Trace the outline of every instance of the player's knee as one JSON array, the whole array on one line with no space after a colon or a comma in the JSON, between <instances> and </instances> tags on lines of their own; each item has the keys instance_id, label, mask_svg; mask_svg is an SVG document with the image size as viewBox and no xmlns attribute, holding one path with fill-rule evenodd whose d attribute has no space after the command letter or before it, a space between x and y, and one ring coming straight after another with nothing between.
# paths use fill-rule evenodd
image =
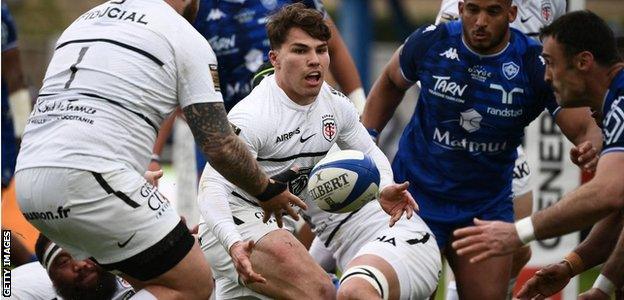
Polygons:
<instances>
[{"instance_id":1,"label":"player's knee","mask_svg":"<svg viewBox=\"0 0 624 300\"><path fill-rule=\"evenodd\" d=\"M360 265L352 267L345 271L340 281L340 287L338 291L338 299L388 299L389 291L389 284L384 274L378 269L374 267L365 265Z\"/></svg>"}]
</instances>

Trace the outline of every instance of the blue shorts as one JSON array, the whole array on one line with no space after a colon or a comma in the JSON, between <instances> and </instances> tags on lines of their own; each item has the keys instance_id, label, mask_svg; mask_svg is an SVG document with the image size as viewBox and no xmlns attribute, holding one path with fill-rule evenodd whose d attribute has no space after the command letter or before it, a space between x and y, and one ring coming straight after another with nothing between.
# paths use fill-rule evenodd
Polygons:
<instances>
[{"instance_id":1,"label":"blue shorts","mask_svg":"<svg viewBox=\"0 0 624 300\"><path fill-rule=\"evenodd\" d=\"M410 185L409 191L417 202L420 208L419 215L430 228L435 236L437 242L440 249L445 249L452 236L454 230L467 226L474 225L473 218L478 218L482 220L496 220L508 222L513 222L514 218L513 203L513 199L511 196L505 200L501 201L494 201L483 203L474 203L454 202L428 196L418 190L414 185Z\"/></svg>"}]
</instances>

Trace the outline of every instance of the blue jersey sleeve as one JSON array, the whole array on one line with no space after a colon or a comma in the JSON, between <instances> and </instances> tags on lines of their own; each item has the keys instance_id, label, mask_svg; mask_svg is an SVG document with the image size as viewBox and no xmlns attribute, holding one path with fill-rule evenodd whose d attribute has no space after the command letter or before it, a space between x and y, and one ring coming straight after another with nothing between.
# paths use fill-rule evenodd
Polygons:
<instances>
[{"instance_id":1,"label":"blue jersey sleeve","mask_svg":"<svg viewBox=\"0 0 624 300\"><path fill-rule=\"evenodd\" d=\"M610 105L606 102L604 110L607 112L603 120L603 127L602 129L604 137L603 150L602 154L618 151L624 151L624 87L615 96L609 97L613 100Z\"/></svg>"},{"instance_id":2,"label":"blue jersey sleeve","mask_svg":"<svg viewBox=\"0 0 624 300\"><path fill-rule=\"evenodd\" d=\"M7 6L4 2L1 9L2 11L1 19L2 23L1 32L2 36L1 47L1 51L9 50L17 46L17 37L16 28L13 19Z\"/></svg>"},{"instance_id":3,"label":"blue jersey sleeve","mask_svg":"<svg viewBox=\"0 0 624 300\"><path fill-rule=\"evenodd\" d=\"M424 26L418 29L407 38L400 53L399 59L401 71L405 79L412 82L415 82L419 80L418 75L418 69L426 53L430 49L433 40L437 40L441 36L444 25L437 26L435 25L427 25L429 26Z\"/></svg>"},{"instance_id":4,"label":"blue jersey sleeve","mask_svg":"<svg viewBox=\"0 0 624 300\"><path fill-rule=\"evenodd\" d=\"M561 108L556 101L553 91L549 84L544 80L545 68L545 61L541 55L542 50L541 46L533 45L527 49L527 57L526 61L529 68L528 74L530 82L534 90L536 96L540 104L541 102L554 118Z\"/></svg>"}]
</instances>

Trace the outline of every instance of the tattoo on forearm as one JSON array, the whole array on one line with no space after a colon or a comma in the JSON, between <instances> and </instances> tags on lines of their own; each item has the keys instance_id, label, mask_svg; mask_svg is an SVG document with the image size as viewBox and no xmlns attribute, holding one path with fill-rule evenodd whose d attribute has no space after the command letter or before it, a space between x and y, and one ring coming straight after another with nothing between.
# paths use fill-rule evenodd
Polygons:
<instances>
[{"instance_id":1,"label":"tattoo on forearm","mask_svg":"<svg viewBox=\"0 0 624 300\"><path fill-rule=\"evenodd\" d=\"M267 182L267 176L260 168L249 152L246 145L235 135L229 122L223 104L219 103L203 103L190 105L183 109L185 116L197 143L205 154L209 163L220 173L231 182L253 195L261 194Z\"/></svg>"}]
</instances>

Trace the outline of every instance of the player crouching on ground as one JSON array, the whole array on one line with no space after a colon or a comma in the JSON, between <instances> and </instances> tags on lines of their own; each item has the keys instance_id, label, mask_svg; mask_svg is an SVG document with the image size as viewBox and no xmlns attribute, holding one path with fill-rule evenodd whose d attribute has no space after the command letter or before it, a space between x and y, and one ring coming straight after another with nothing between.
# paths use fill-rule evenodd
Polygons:
<instances>
[{"instance_id":1,"label":"player crouching on ground","mask_svg":"<svg viewBox=\"0 0 624 300\"><path fill-rule=\"evenodd\" d=\"M244 99L231 110L228 117L266 173L275 179L292 169L290 178L279 180L289 185L291 191L306 201L309 208L304 216L320 238L335 254L344 273L338 299L426 299L435 289L440 268L440 254L431 232L420 218L413 214L416 204L407 190L408 183L394 184L389 161L372 141L360 121L357 111L344 95L330 87L323 79L329 64L327 44L330 34L319 13L299 5L286 7L271 17L267 29L272 49L269 55L276 74L267 77ZM200 182L199 205L205 222L200 225L201 246L215 273L217 298L238 298L246 296L285 299L330 299L334 297L334 288L328 276L290 232L280 229L281 217L264 224L261 210L254 198L235 187L207 165ZM359 210L348 214L333 214L322 211L309 196L305 188L312 167L326 155L335 143L341 148L359 150L372 157L381 173L381 195L379 201L372 201Z\"/></svg>"}]
</instances>

